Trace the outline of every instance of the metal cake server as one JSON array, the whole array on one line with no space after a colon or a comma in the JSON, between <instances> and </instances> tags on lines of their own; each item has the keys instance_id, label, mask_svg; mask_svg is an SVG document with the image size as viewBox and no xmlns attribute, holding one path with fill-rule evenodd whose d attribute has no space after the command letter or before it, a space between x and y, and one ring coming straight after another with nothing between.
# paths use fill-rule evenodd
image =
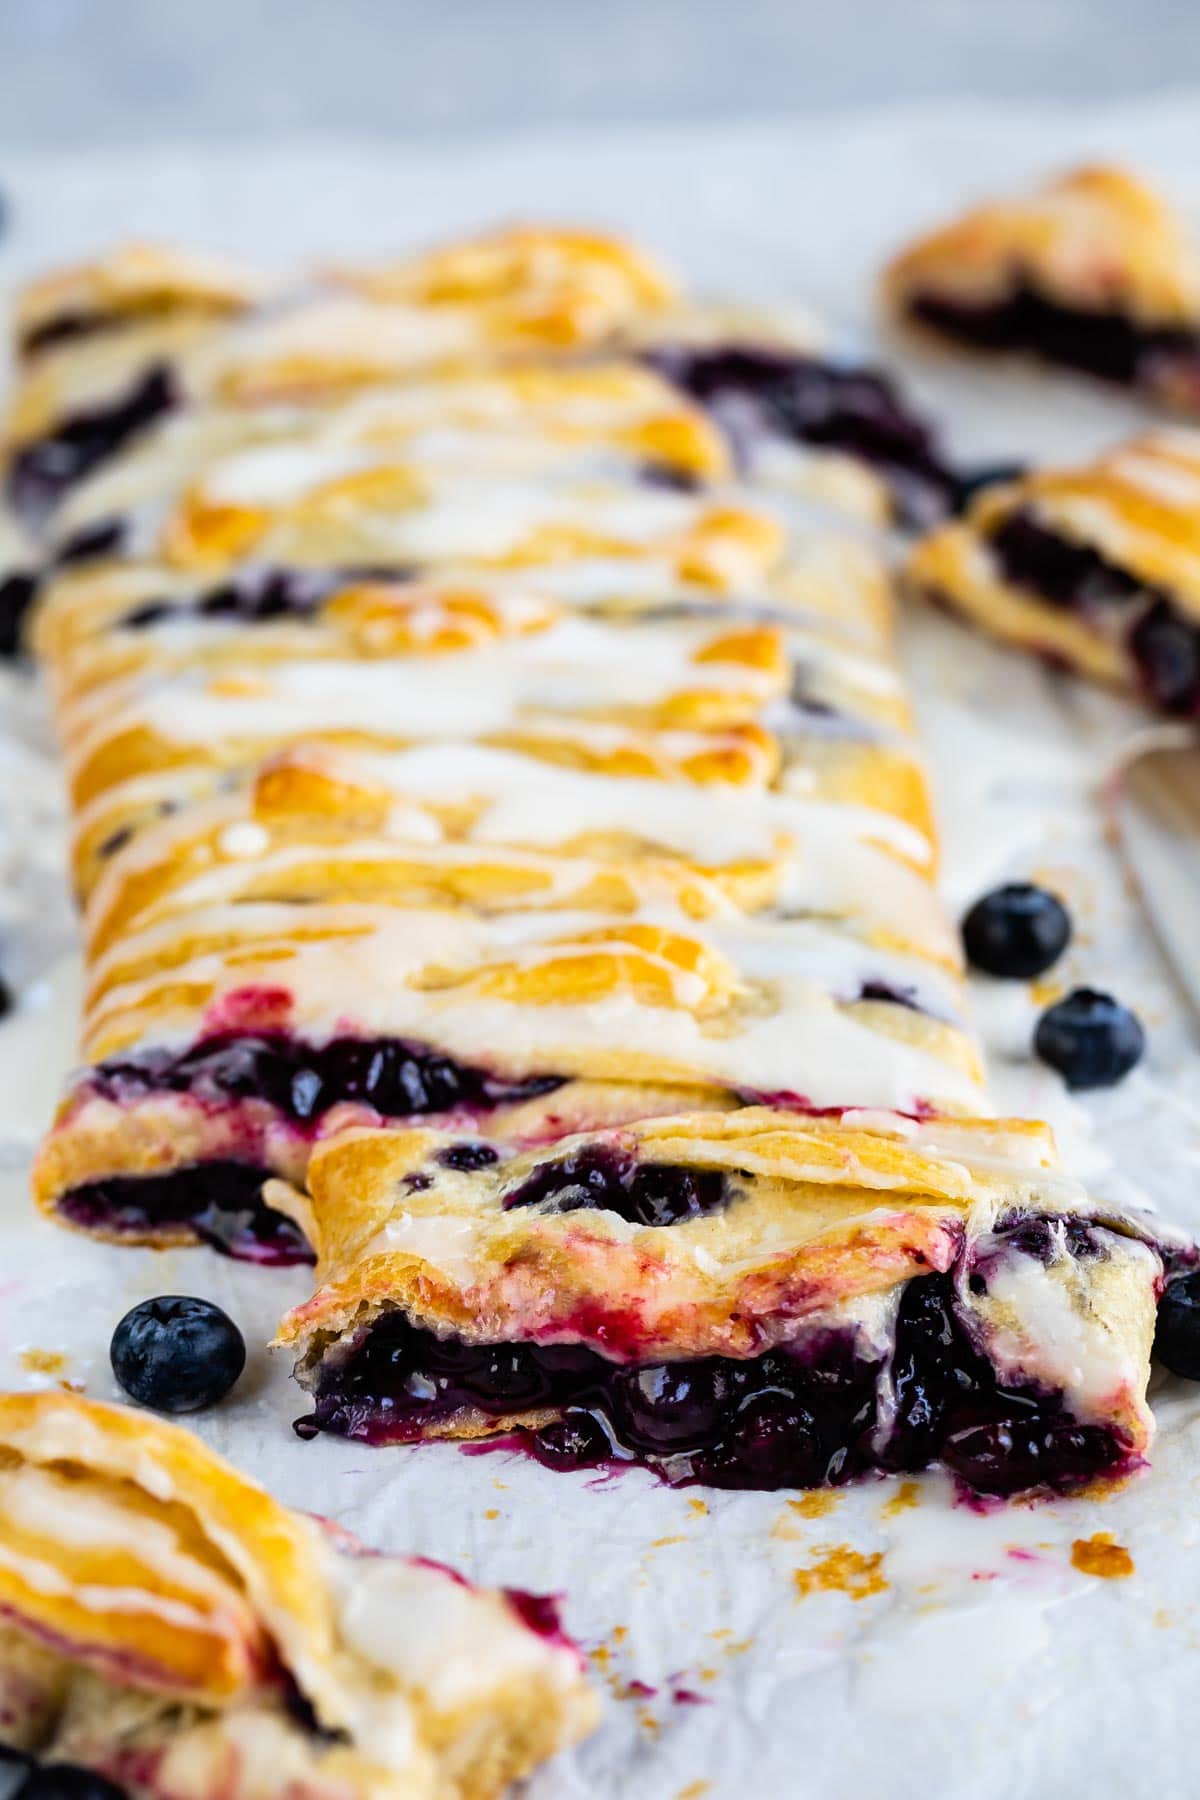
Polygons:
<instances>
[{"instance_id":1,"label":"metal cake server","mask_svg":"<svg viewBox=\"0 0 1200 1800\"><path fill-rule=\"evenodd\" d=\"M1120 770L1111 789L1113 811L1125 857L1157 936L1196 1013L1200 1016L1200 740L1182 735L1177 739L1158 741L1134 755Z\"/></svg>"}]
</instances>

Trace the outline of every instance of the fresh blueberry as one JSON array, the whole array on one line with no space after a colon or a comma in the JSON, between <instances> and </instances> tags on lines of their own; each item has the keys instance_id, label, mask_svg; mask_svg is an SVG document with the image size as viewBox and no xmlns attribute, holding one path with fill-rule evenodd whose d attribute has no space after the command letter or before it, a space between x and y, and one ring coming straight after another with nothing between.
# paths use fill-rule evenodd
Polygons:
<instances>
[{"instance_id":1,"label":"fresh blueberry","mask_svg":"<svg viewBox=\"0 0 1200 1800\"><path fill-rule=\"evenodd\" d=\"M137 1403L167 1413L189 1412L215 1404L229 1392L242 1372L246 1356L244 1340L236 1325L217 1305L203 1299L183 1296L162 1296L139 1303L123 1317L113 1335L110 1352L113 1371L122 1387Z\"/></svg>"},{"instance_id":2,"label":"fresh blueberry","mask_svg":"<svg viewBox=\"0 0 1200 1800\"><path fill-rule=\"evenodd\" d=\"M96 1773L71 1764L51 1764L31 1771L12 1800L125 1800L123 1790Z\"/></svg>"},{"instance_id":3,"label":"fresh blueberry","mask_svg":"<svg viewBox=\"0 0 1200 1800\"><path fill-rule=\"evenodd\" d=\"M1200 1268L1191 1271L1168 1285L1159 1304L1154 1349L1155 1357L1171 1372L1190 1380L1200 1380Z\"/></svg>"},{"instance_id":4,"label":"fresh blueberry","mask_svg":"<svg viewBox=\"0 0 1200 1800\"><path fill-rule=\"evenodd\" d=\"M15 1004L15 998L11 987L0 974L0 1019L4 1018L12 1011Z\"/></svg>"},{"instance_id":5,"label":"fresh blueberry","mask_svg":"<svg viewBox=\"0 0 1200 1800\"><path fill-rule=\"evenodd\" d=\"M1030 883L1008 883L986 894L971 907L963 920L962 935L966 955L971 966L1002 979L1028 979L1042 974L1054 964L1066 948L1072 933L1069 915L1057 896Z\"/></svg>"},{"instance_id":6,"label":"fresh blueberry","mask_svg":"<svg viewBox=\"0 0 1200 1800\"><path fill-rule=\"evenodd\" d=\"M1110 1086L1122 1079L1140 1061L1145 1049L1145 1033L1135 1014L1111 996L1086 988L1076 989L1044 1012L1036 1028L1034 1047L1039 1058L1058 1071L1072 1090Z\"/></svg>"}]
</instances>

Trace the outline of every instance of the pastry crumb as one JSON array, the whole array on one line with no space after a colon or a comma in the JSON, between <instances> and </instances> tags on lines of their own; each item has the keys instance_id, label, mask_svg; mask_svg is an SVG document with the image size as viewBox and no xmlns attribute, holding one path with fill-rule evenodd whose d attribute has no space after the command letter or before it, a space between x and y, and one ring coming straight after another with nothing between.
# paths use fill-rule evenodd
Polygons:
<instances>
[{"instance_id":1,"label":"pastry crumb","mask_svg":"<svg viewBox=\"0 0 1200 1800\"><path fill-rule=\"evenodd\" d=\"M697 1779L678 1791L674 1800L701 1800L701 1797L710 1792L712 1785L708 1779Z\"/></svg>"},{"instance_id":2,"label":"pastry crumb","mask_svg":"<svg viewBox=\"0 0 1200 1800\"><path fill-rule=\"evenodd\" d=\"M1104 1579L1122 1579L1134 1573L1135 1567L1132 1557L1125 1547L1117 1543L1111 1532L1100 1532L1087 1539L1077 1539L1072 1543L1071 1564L1084 1573Z\"/></svg>"},{"instance_id":3,"label":"pastry crumb","mask_svg":"<svg viewBox=\"0 0 1200 1800\"><path fill-rule=\"evenodd\" d=\"M497 1519L500 1515L499 1509L495 1508L489 1508L485 1510L483 1515L485 1519L492 1520Z\"/></svg>"},{"instance_id":4,"label":"pastry crumb","mask_svg":"<svg viewBox=\"0 0 1200 1800\"><path fill-rule=\"evenodd\" d=\"M788 1501L789 1508L803 1518L811 1519L825 1516L835 1508L841 1496L834 1489L816 1489Z\"/></svg>"},{"instance_id":5,"label":"pastry crumb","mask_svg":"<svg viewBox=\"0 0 1200 1800\"><path fill-rule=\"evenodd\" d=\"M704 1517L708 1516L709 1510L708 1504L702 1499L698 1498L691 1498L688 1502L689 1511L696 1517Z\"/></svg>"},{"instance_id":6,"label":"pastry crumb","mask_svg":"<svg viewBox=\"0 0 1200 1800\"><path fill-rule=\"evenodd\" d=\"M920 1484L913 1480L904 1480L881 1508L881 1518L890 1519L918 1505L920 1500Z\"/></svg>"},{"instance_id":7,"label":"pastry crumb","mask_svg":"<svg viewBox=\"0 0 1200 1800\"><path fill-rule=\"evenodd\" d=\"M23 1368L30 1372L50 1376L58 1376L64 1373L68 1365L68 1358L63 1352L46 1350L32 1347L20 1352L19 1359Z\"/></svg>"},{"instance_id":8,"label":"pastry crumb","mask_svg":"<svg viewBox=\"0 0 1200 1800\"><path fill-rule=\"evenodd\" d=\"M793 1575L797 1596L803 1599L818 1591L841 1592L856 1602L887 1589L889 1584L882 1573L883 1552L864 1554L847 1545L819 1546L817 1558L810 1566L796 1569Z\"/></svg>"}]
</instances>

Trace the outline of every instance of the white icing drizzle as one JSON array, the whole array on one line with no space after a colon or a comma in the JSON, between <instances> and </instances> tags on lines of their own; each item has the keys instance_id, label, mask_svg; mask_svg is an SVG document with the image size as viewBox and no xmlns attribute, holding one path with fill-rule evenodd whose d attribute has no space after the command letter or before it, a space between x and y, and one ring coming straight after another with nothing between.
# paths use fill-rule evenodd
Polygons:
<instances>
[{"instance_id":1,"label":"white icing drizzle","mask_svg":"<svg viewBox=\"0 0 1200 1800\"><path fill-rule=\"evenodd\" d=\"M1015 1324L987 1330L987 1352L1002 1371L1064 1392L1075 1415L1083 1419L1111 1417L1115 1396L1139 1391L1143 1379L1140 1344L1093 1307L1081 1305L1066 1282L1038 1259L1012 1250L990 1262L986 1281L989 1301L1011 1312ZM1160 1265L1150 1247L1135 1240L1108 1234L1108 1255L1144 1265L1146 1286L1151 1288Z\"/></svg>"},{"instance_id":2,"label":"white icing drizzle","mask_svg":"<svg viewBox=\"0 0 1200 1800\"><path fill-rule=\"evenodd\" d=\"M565 1683L573 1674L572 1659L530 1630L500 1595L475 1589L439 1568L400 1558L335 1556L328 1566L337 1606L340 1634L358 1656L403 1686L417 1692L434 1712L447 1713L483 1702L506 1683L532 1674L542 1681Z\"/></svg>"},{"instance_id":3,"label":"white icing drizzle","mask_svg":"<svg viewBox=\"0 0 1200 1800\"><path fill-rule=\"evenodd\" d=\"M913 991L919 1003L953 1018L957 985L922 960L870 948L816 921L731 917L708 921L703 928L663 903L616 922L607 914L515 913L484 919L462 912L339 906L305 908L305 927L366 927L358 934L295 942L293 909L269 904L207 909L133 935L97 963L98 979L127 959L159 952L193 930L231 930L243 940L232 967L218 954L198 954L174 968L167 979L212 984L213 1000L259 984L287 991L296 1030L318 1043L344 1032L405 1037L436 1044L463 1061L524 1073L587 1073L623 1054L658 1060L675 1079L706 1079L753 1092L791 1091L818 1107L837 1107L850 1092L860 1104L909 1112L921 1096L978 1109L982 1102L976 1083L930 1051L881 1033L839 1007L870 980ZM705 975L649 953L672 1004L652 1004L623 983L587 1002L519 1003L482 994L471 974L500 962L528 972L555 959L621 957L630 925L655 924L702 943L721 960L733 987L713 1004ZM112 1014L150 999L163 978L154 977L113 987L89 1017L95 1034ZM186 1043L194 1034L194 1013L159 1015L144 1041ZM617 941L586 941L597 931L614 931ZM271 952L279 946L290 952L282 962ZM249 952L256 940L261 962Z\"/></svg>"},{"instance_id":4,"label":"white icing drizzle","mask_svg":"<svg viewBox=\"0 0 1200 1800\"><path fill-rule=\"evenodd\" d=\"M80 1485L46 1470L26 1464L0 1472L0 1516L10 1527L48 1543L45 1553L16 1551L9 1534L0 1532L0 1563L42 1594L70 1598L89 1610L144 1613L183 1628L215 1635L246 1628L243 1607L236 1590L215 1571L184 1549L170 1525L135 1511L96 1491L81 1492ZM103 1554L123 1556L171 1591L119 1582L78 1581L61 1569L55 1551L60 1544L69 1552L96 1558Z\"/></svg>"},{"instance_id":5,"label":"white icing drizzle","mask_svg":"<svg viewBox=\"0 0 1200 1800\"><path fill-rule=\"evenodd\" d=\"M79 760L118 730L144 726L169 742L205 745L219 739L301 737L315 730L371 731L400 740L459 737L465 725L478 734L510 727L528 714L647 708L681 693L741 694L764 702L779 685L774 674L736 662L694 660L714 634L698 626L645 627L638 631L636 657L626 634L582 617L565 617L547 631L500 641L481 650L454 656L374 661L329 660L276 663L254 670L244 685L231 693L218 676L182 673L161 681L145 676L124 699L113 687L104 691L102 716L84 730L72 749Z\"/></svg>"}]
</instances>

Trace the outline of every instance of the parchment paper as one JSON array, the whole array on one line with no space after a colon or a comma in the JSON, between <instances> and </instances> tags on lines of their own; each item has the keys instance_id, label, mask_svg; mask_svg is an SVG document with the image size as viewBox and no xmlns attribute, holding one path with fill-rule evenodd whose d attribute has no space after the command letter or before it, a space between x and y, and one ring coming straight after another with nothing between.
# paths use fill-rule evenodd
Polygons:
<instances>
[{"instance_id":1,"label":"parchment paper","mask_svg":"<svg viewBox=\"0 0 1200 1800\"><path fill-rule=\"evenodd\" d=\"M194 1420L197 1431L292 1504L332 1514L376 1545L435 1554L483 1580L568 1592L567 1616L610 1696L600 1733L533 1781L535 1800L756 1800L1123 1795L1164 1800L1197 1792L1186 1743L1200 1681L1200 1389L1163 1382L1154 1472L1112 1498L976 1513L951 1505L943 1482L873 1483L830 1497L670 1492L639 1471L608 1480L554 1474L505 1453L469 1456L450 1447L371 1451L327 1440L302 1445L288 1428L303 1406L285 1363L262 1349L283 1309L309 1290L306 1272L242 1268L201 1251L157 1254L100 1247L32 1219L25 1188L28 1153L72 1056L76 976L68 956L73 930L62 872L61 800L38 697L9 676L0 687L0 959L25 990L20 1014L0 1027L0 1384L67 1380L112 1397L107 1340L126 1307L155 1292L208 1294L235 1314L252 1349L247 1374L230 1402ZM1200 223L1200 95L1099 114L967 106L795 123L515 140L435 152L344 143L165 151L160 155L0 159L14 226L0 253L0 281L129 232L180 237L265 258L372 252L515 216L583 219L631 230L672 257L696 285L811 304L847 343L872 344L869 279L890 246L972 196L1087 156L1119 156L1161 181ZM1152 1036L1149 1060L1121 1086L1081 1106L1027 1059L1036 1004L1024 988L975 983L976 1017L991 1050L998 1103L1054 1118L1073 1164L1104 1193L1142 1199L1200 1228L1200 1050L1107 842L1098 796L1108 769L1145 715L980 641L945 619L911 615L905 634L941 812L947 900L955 910L1002 876L1040 876L1068 893L1078 932L1061 977L1111 988L1139 1010ZM1143 421L1132 408L1074 381L975 371L904 357L911 382L938 409L963 456L1041 457L1084 454ZM1127 1549L1134 1573L1114 1581L1075 1568L1071 1546L1100 1532Z\"/></svg>"}]
</instances>

